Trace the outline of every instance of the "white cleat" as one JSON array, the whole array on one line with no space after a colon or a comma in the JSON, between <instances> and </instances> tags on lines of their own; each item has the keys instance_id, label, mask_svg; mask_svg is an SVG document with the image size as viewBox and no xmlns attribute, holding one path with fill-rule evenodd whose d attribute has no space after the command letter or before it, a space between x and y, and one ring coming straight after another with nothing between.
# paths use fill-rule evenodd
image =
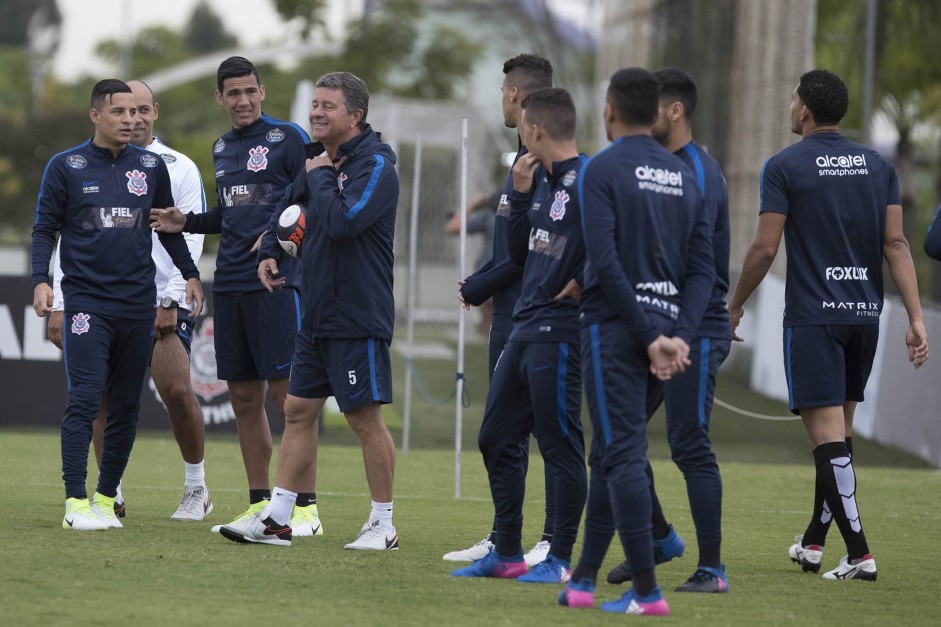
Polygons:
<instances>
[{"instance_id":1,"label":"white cleat","mask_svg":"<svg viewBox=\"0 0 941 627\"><path fill-rule=\"evenodd\" d=\"M549 541L541 540L528 552L524 556L524 560L529 568L537 565L545 560L549 553L551 547Z\"/></svg>"},{"instance_id":2,"label":"white cleat","mask_svg":"<svg viewBox=\"0 0 941 627\"><path fill-rule=\"evenodd\" d=\"M209 495L208 490L205 486L184 486L184 494L176 511L170 518L179 521L201 521L213 511L213 505Z\"/></svg>"},{"instance_id":3,"label":"white cleat","mask_svg":"<svg viewBox=\"0 0 941 627\"><path fill-rule=\"evenodd\" d=\"M98 516L92 508L88 499L68 498L66 501L66 512L62 524L63 529L69 529L79 531L104 530L109 528L110 526Z\"/></svg>"},{"instance_id":4,"label":"white cleat","mask_svg":"<svg viewBox=\"0 0 941 627\"><path fill-rule=\"evenodd\" d=\"M877 571L874 559L871 554L866 554L863 558L853 561L856 563L850 563L847 556L842 557L837 568L827 572L822 577L828 580L843 580L856 579L870 581L875 581L877 578Z\"/></svg>"},{"instance_id":5,"label":"white cleat","mask_svg":"<svg viewBox=\"0 0 941 627\"><path fill-rule=\"evenodd\" d=\"M469 548L462 550L449 552L443 556L443 560L447 561L464 562L473 562L483 558L487 555L494 549L494 545L490 539L490 534L485 538Z\"/></svg>"},{"instance_id":6,"label":"white cleat","mask_svg":"<svg viewBox=\"0 0 941 627\"><path fill-rule=\"evenodd\" d=\"M803 546L802 541L803 535L795 536L795 544L791 545L788 552L789 556L792 561L801 565L803 571L817 573L821 566L824 546L815 545Z\"/></svg>"},{"instance_id":7,"label":"white cleat","mask_svg":"<svg viewBox=\"0 0 941 627\"><path fill-rule=\"evenodd\" d=\"M357 550L399 550L399 545L398 538L394 528L389 532L382 525L380 519L376 518L365 523L355 541L345 545L344 549Z\"/></svg>"},{"instance_id":8,"label":"white cleat","mask_svg":"<svg viewBox=\"0 0 941 627\"><path fill-rule=\"evenodd\" d=\"M265 509L269 502L265 499L257 503L250 505L249 509L238 516L230 523L225 526L237 531L248 532L250 527L254 521ZM223 525L219 524L212 527L210 532L219 533Z\"/></svg>"},{"instance_id":9,"label":"white cleat","mask_svg":"<svg viewBox=\"0 0 941 627\"><path fill-rule=\"evenodd\" d=\"M295 506L293 510L290 525L293 531L293 536L302 536L306 537L323 535L323 531L319 516L317 504L307 506L303 507Z\"/></svg>"},{"instance_id":10,"label":"white cleat","mask_svg":"<svg viewBox=\"0 0 941 627\"><path fill-rule=\"evenodd\" d=\"M123 526L115 512L114 506L116 499L113 497L108 497L96 492L89 502L91 510L98 516L100 520L110 528L122 528Z\"/></svg>"},{"instance_id":11,"label":"white cleat","mask_svg":"<svg viewBox=\"0 0 941 627\"><path fill-rule=\"evenodd\" d=\"M227 525L221 527L220 534L230 540L240 543L254 543L284 546L291 546L292 536L292 530L290 526L277 524L270 516L263 519L261 515L255 517L250 525L245 528L241 527L237 528Z\"/></svg>"}]
</instances>

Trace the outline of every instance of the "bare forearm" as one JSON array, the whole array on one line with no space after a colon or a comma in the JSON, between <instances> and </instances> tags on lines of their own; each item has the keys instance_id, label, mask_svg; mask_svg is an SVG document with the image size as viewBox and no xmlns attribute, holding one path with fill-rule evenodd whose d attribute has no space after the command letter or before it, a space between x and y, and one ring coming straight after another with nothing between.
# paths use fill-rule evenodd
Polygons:
<instances>
[{"instance_id":1,"label":"bare forearm","mask_svg":"<svg viewBox=\"0 0 941 627\"><path fill-rule=\"evenodd\" d=\"M757 247L752 245L746 253L741 273L736 285L733 295L729 302L729 307L741 308L764 278L769 270L776 255L776 250L770 250L764 247Z\"/></svg>"},{"instance_id":2,"label":"bare forearm","mask_svg":"<svg viewBox=\"0 0 941 627\"><path fill-rule=\"evenodd\" d=\"M907 240L901 239L884 246L883 253L888 265L893 280L898 289L907 312L910 322L923 320L923 315L920 303L918 289L916 273Z\"/></svg>"}]
</instances>

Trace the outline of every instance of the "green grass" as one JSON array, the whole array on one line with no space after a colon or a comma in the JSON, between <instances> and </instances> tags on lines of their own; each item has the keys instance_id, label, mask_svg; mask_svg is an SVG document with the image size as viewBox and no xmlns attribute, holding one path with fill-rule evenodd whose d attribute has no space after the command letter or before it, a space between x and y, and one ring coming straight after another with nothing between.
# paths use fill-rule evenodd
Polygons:
<instances>
[{"instance_id":1,"label":"green grass","mask_svg":"<svg viewBox=\"0 0 941 627\"><path fill-rule=\"evenodd\" d=\"M478 458L465 459L462 500L453 500L453 453L418 449L398 459L395 521L403 547L396 553L370 554L343 551L369 512L360 452L348 446L322 446L319 469L321 513L326 532L323 538L299 538L291 548L236 545L208 531L209 525L231 519L246 506L238 445L232 438L214 439L207 445L208 478L216 509L205 524L176 523L168 520L181 491L182 471L175 443L164 437L140 437L126 475L128 511L124 530L78 533L61 530L62 491L58 468L58 439L53 432L0 432L0 519L2 523L0 587L5 625L90 624L111 620L140 625L308 624L467 625L560 625L578 621L615 625L621 618L555 607L556 586L530 586L504 581L454 579L441 554L477 542L490 523L489 491ZM793 535L805 526L813 477L810 465L748 464L729 462L722 465L725 484L724 555L731 581L731 594L721 596L666 594L674 614L662 624L747 625L776 624L832 625L832 616L847 624L935 624L940 608L936 557L940 539L936 524L941 477L934 471L860 466L860 507L880 571L879 582L826 582L791 565L785 553ZM654 461L661 501L678 531L693 544L694 536L681 477L668 461ZM533 459L524 537L527 544L536 541L542 522L541 462ZM667 592L684 580L695 567L695 548L684 558L657 568L660 583ZM824 565L833 566L843 552L835 529ZM621 588L600 584L597 599L617 598ZM615 545L604 568L614 566L621 552Z\"/></svg>"},{"instance_id":2,"label":"green grass","mask_svg":"<svg viewBox=\"0 0 941 627\"><path fill-rule=\"evenodd\" d=\"M557 586L529 586L506 581L453 579L442 554L477 542L489 528L493 507L475 440L486 392L485 346L469 344L465 369L472 404L464 412L462 499L454 501L454 402L432 405L415 393L410 455L398 457L394 516L402 548L396 553L372 554L343 551L369 513L360 451L341 418L329 417L322 439L317 480L325 537L296 539L293 547L239 546L207 531L212 524L228 521L246 508L245 479L236 438L211 434L206 449L208 481L216 509L204 524L170 522L184 479L178 450L169 433L143 433L138 439L124 480L129 513L123 530L77 533L60 529L63 507L58 434L54 431L0 430L0 558L0 600L4 625L88 625L111 622L140 625L361 625L514 625L621 624L629 618L556 607ZM861 513L880 572L878 582L829 582L802 572L786 558L787 547L806 525L812 493L813 469L804 431L798 422L761 422L716 409L711 432L725 482L723 555L730 577L730 595L683 595L669 592L695 570L695 538L682 477L669 460L662 417L654 417L649 432L658 492L668 517L690 546L685 558L658 567L658 577L673 611L661 624L743 625L934 625L941 610L937 554L941 539L937 523L941 476L912 455L858 439L855 444ZM523 542L530 545L539 538L543 515L541 458L532 458ZM786 408L722 377L717 395L734 405L765 414L786 415ZM454 388L454 362L423 360L415 366L429 395L442 399ZM834 527L823 563L831 569L845 550ZM403 361L394 354L396 404L391 409L401 419ZM622 588L600 584L596 600L618 598ZM601 577L622 558L620 547L614 544ZM421 338L453 344L453 339L437 331ZM402 432L393 418L393 432L398 443Z\"/></svg>"}]
</instances>

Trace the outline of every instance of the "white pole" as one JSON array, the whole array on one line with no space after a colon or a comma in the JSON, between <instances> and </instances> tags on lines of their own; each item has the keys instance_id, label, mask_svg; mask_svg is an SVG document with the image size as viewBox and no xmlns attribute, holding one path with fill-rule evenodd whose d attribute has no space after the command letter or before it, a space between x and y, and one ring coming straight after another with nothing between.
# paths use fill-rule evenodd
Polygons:
<instances>
[{"instance_id":1,"label":"white pole","mask_svg":"<svg viewBox=\"0 0 941 627\"><path fill-rule=\"evenodd\" d=\"M464 379L464 341L466 310L460 306L459 311L458 346L456 383L455 460L455 499L460 499L462 435L462 423ZM468 118L464 115L462 122L461 170L460 185L460 202L459 209L461 217L460 228L460 237L459 276L463 278L467 275L465 266L467 225L467 217L465 209L467 204L468 134Z\"/></svg>"},{"instance_id":2,"label":"white pole","mask_svg":"<svg viewBox=\"0 0 941 627\"><path fill-rule=\"evenodd\" d=\"M422 142L420 136L415 143L414 171L413 177L409 237L409 255L407 297L407 312L406 369L402 448L404 456L409 453L410 439L411 405L412 390L414 378L413 350L414 340L414 321L416 305L417 283L417 258L419 203L421 175Z\"/></svg>"}]
</instances>

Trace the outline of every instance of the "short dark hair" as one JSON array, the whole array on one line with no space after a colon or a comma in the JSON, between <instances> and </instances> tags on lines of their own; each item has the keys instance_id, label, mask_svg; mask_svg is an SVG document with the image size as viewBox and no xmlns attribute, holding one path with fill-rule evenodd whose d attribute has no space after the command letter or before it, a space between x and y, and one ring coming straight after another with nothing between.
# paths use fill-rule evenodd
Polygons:
<instances>
[{"instance_id":1,"label":"short dark hair","mask_svg":"<svg viewBox=\"0 0 941 627\"><path fill-rule=\"evenodd\" d=\"M817 69L809 71L802 75L797 90L797 94L801 101L811 112L817 124L838 124L846 114L848 109L848 90L841 78L832 72Z\"/></svg>"},{"instance_id":2,"label":"short dark hair","mask_svg":"<svg viewBox=\"0 0 941 627\"><path fill-rule=\"evenodd\" d=\"M606 97L619 119L624 123L651 126L655 122L659 112L660 85L652 73L642 68L636 67L618 69L611 77Z\"/></svg>"},{"instance_id":3,"label":"short dark hair","mask_svg":"<svg viewBox=\"0 0 941 627\"><path fill-rule=\"evenodd\" d=\"M320 77L314 86L338 90L343 94L345 107L350 114L357 110L362 110L362 117L358 124L359 130L364 130L366 126L366 118L368 113L369 95L368 87L364 81L350 72L331 72Z\"/></svg>"},{"instance_id":4,"label":"short dark hair","mask_svg":"<svg viewBox=\"0 0 941 627\"><path fill-rule=\"evenodd\" d=\"M132 93L130 87L123 81L116 79L104 79L95 84L91 93L90 106L95 109L100 110L106 98L111 96L116 93Z\"/></svg>"},{"instance_id":5,"label":"short dark hair","mask_svg":"<svg viewBox=\"0 0 941 627\"><path fill-rule=\"evenodd\" d=\"M544 88L529 93L522 101L521 106L526 112L526 119L529 124L536 124L545 130L551 139L558 141L568 141L574 139L576 127L576 114L574 101L569 93L565 89L557 88Z\"/></svg>"},{"instance_id":6,"label":"short dark hair","mask_svg":"<svg viewBox=\"0 0 941 627\"><path fill-rule=\"evenodd\" d=\"M238 78L250 75L254 75L259 85L261 85L260 73L257 68L252 62L245 58L240 56L232 56L223 61L220 65L217 71L217 88L220 93L223 91L223 85L225 80L231 78Z\"/></svg>"},{"instance_id":7,"label":"short dark hair","mask_svg":"<svg viewBox=\"0 0 941 627\"><path fill-rule=\"evenodd\" d=\"M545 88L552 87L553 69L551 63L544 58L532 54L524 53L505 61L503 68L503 72L506 76L509 84L526 93Z\"/></svg>"},{"instance_id":8,"label":"short dark hair","mask_svg":"<svg viewBox=\"0 0 941 627\"><path fill-rule=\"evenodd\" d=\"M683 105L685 118L690 120L696 109L698 96L696 83L690 74L679 68L671 67L657 70L653 72L654 77L660 82L660 99L669 101L670 103L678 101Z\"/></svg>"}]
</instances>

